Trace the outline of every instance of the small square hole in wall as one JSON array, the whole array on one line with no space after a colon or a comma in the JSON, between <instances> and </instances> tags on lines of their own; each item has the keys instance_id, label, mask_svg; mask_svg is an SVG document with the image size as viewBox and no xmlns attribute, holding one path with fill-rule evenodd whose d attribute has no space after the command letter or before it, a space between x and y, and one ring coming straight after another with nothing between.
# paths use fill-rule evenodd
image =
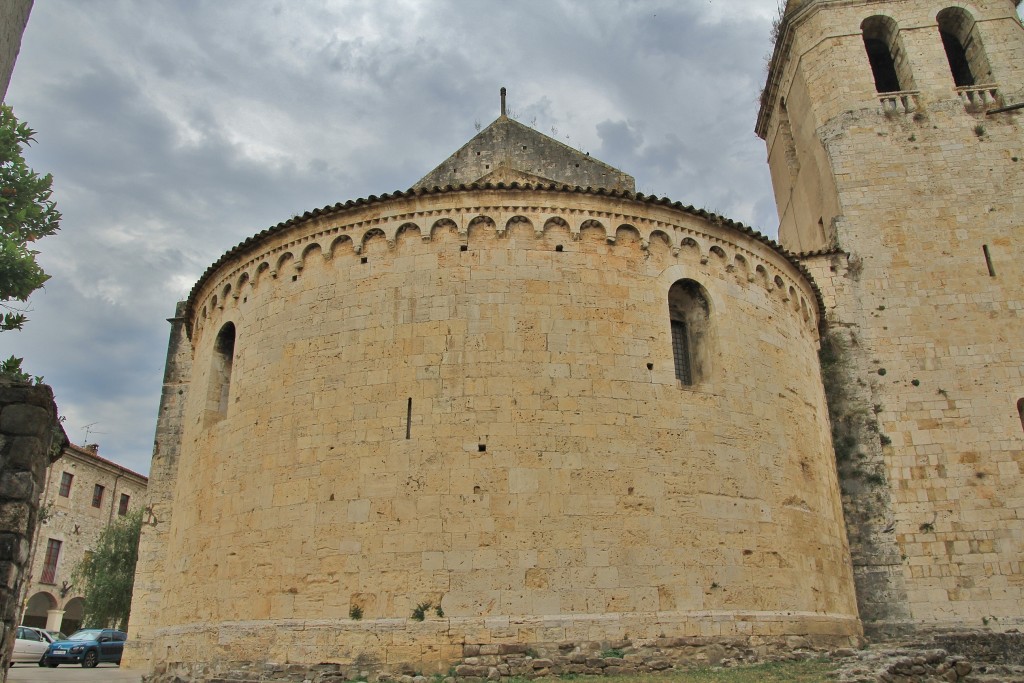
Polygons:
<instances>
[{"instance_id":1,"label":"small square hole in wall","mask_svg":"<svg viewBox=\"0 0 1024 683\"><path fill-rule=\"evenodd\" d=\"M361 257L361 264L367 264L368 262L368 257Z\"/></svg>"},{"instance_id":2,"label":"small square hole in wall","mask_svg":"<svg viewBox=\"0 0 1024 683\"><path fill-rule=\"evenodd\" d=\"M460 251L464 252L468 250L468 245L463 244L465 245L460 245Z\"/></svg>"},{"instance_id":3,"label":"small square hole in wall","mask_svg":"<svg viewBox=\"0 0 1024 683\"><path fill-rule=\"evenodd\" d=\"M486 444L478 444L478 452L486 452Z\"/></svg>"},{"instance_id":4,"label":"small square hole in wall","mask_svg":"<svg viewBox=\"0 0 1024 683\"><path fill-rule=\"evenodd\" d=\"M243 303L246 303L247 301L247 297L243 297Z\"/></svg>"},{"instance_id":5,"label":"small square hole in wall","mask_svg":"<svg viewBox=\"0 0 1024 683\"><path fill-rule=\"evenodd\" d=\"M296 281L297 281L297 275L293 275L291 279L293 282Z\"/></svg>"},{"instance_id":6,"label":"small square hole in wall","mask_svg":"<svg viewBox=\"0 0 1024 683\"><path fill-rule=\"evenodd\" d=\"M559 244L557 246L556 244L555 251L558 252L562 252L563 250L563 245Z\"/></svg>"}]
</instances>

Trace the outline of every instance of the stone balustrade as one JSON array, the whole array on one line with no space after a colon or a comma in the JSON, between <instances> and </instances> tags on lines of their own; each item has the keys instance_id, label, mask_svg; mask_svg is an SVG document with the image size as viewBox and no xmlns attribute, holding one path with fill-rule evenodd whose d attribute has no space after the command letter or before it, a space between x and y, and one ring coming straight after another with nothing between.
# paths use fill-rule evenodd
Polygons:
<instances>
[{"instance_id":1,"label":"stone balustrade","mask_svg":"<svg viewBox=\"0 0 1024 683\"><path fill-rule=\"evenodd\" d=\"M997 86L993 84L983 85L963 86L956 89L957 93L968 110L983 110L1001 105L1001 98Z\"/></svg>"},{"instance_id":2,"label":"stone balustrade","mask_svg":"<svg viewBox=\"0 0 1024 683\"><path fill-rule=\"evenodd\" d=\"M879 100L884 114L903 114L912 113L919 110L919 91L915 90L908 90L883 93L879 93Z\"/></svg>"}]
</instances>

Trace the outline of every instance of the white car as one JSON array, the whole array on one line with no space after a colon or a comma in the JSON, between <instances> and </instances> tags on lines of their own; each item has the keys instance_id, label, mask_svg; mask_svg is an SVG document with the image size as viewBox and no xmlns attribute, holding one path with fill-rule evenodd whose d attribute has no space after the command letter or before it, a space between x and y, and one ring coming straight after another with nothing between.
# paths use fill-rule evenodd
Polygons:
<instances>
[{"instance_id":1,"label":"white car","mask_svg":"<svg viewBox=\"0 0 1024 683\"><path fill-rule=\"evenodd\" d=\"M25 663L38 664L50 643L49 639L38 630L32 627L18 626L16 634L15 644L11 659L11 664L18 663Z\"/></svg>"}]
</instances>

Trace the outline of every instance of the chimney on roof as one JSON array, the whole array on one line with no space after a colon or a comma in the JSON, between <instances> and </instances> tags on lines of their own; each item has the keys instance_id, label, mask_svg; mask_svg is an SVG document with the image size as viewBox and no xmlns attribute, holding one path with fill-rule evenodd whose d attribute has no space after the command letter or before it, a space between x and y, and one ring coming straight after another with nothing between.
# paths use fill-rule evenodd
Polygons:
<instances>
[{"instance_id":1,"label":"chimney on roof","mask_svg":"<svg viewBox=\"0 0 1024 683\"><path fill-rule=\"evenodd\" d=\"M500 111L500 115L505 118L506 114L506 88L501 86L500 93L500 104L501 102Z\"/></svg>"},{"instance_id":2,"label":"chimney on roof","mask_svg":"<svg viewBox=\"0 0 1024 683\"><path fill-rule=\"evenodd\" d=\"M93 443L89 444L85 444L83 449L94 454L98 454L98 449L99 447L97 443Z\"/></svg>"}]
</instances>

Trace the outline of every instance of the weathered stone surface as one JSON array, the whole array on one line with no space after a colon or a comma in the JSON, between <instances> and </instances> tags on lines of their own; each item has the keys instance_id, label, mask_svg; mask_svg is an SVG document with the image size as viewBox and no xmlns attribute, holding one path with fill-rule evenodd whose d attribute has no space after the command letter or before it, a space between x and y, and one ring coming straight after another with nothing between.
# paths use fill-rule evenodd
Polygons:
<instances>
[{"instance_id":1,"label":"weathered stone surface","mask_svg":"<svg viewBox=\"0 0 1024 683\"><path fill-rule=\"evenodd\" d=\"M0 474L0 498L9 499L14 499L33 500L37 498L35 488L35 479L31 472L15 472L7 471Z\"/></svg>"},{"instance_id":2,"label":"weathered stone surface","mask_svg":"<svg viewBox=\"0 0 1024 683\"><path fill-rule=\"evenodd\" d=\"M28 551L35 528L40 494L43 488L45 472L51 460L51 446L58 452L67 439L57 420L57 412L50 387L0 384L0 670L6 673L16 627L21 615L20 597L27 572Z\"/></svg>"},{"instance_id":3,"label":"weathered stone surface","mask_svg":"<svg viewBox=\"0 0 1024 683\"><path fill-rule=\"evenodd\" d=\"M43 407L17 403L5 406L0 411L0 431L6 434L16 436L21 435L36 436L43 432L52 421L52 412Z\"/></svg>"},{"instance_id":4,"label":"weathered stone surface","mask_svg":"<svg viewBox=\"0 0 1024 683\"><path fill-rule=\"evenodd\" d=\"M779 242L803 257L823 295L829 323L830 396L846 522L857 586L858 610L869 637L890 638L925 628L982 628L982 619L998 619L1001 629L1024 626L1024 588L1016 558L1006 554L1024 543L1024 478L1020 477L1021 406L1020 339L1024 337L1022 247L1018 235L1024 207L1024 140L1017 113L985 115L1005 101L1020 102L1024 80L1024 42L1013 6L988 1L946 15L986 30L958 36L989 89L953 88L947 54L933 31L915 30L926 16L932 26L949 3L913 0L862 5L816 2L814 12L792 11L772 62L757 131L766 141L780 219ZM892 31L893 66L906 93L879 93L864 48L874 15L884 15Z\"/></svg>"},{"instance_id":5,"label":"weathered stone surface","mask_svg":"<svg viewBox=\"0 0 1024 683\"><path fill-rule=\"evenodd\" d=\"M455 666L455 673L461 677L473 676L486 677L488 673L488 666L477 666L465 664Z\"/></svg>"}]
</instances>

